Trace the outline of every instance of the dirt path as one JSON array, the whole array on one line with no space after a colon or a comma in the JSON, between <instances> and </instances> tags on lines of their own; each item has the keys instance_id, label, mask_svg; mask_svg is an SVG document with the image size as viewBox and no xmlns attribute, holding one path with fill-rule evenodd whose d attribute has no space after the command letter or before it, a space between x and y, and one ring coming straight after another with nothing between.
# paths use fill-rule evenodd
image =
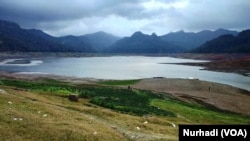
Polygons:
<instances>
[{"instance_id":1,"label":"dirt path","mask_svg":"<svg viewBox=\"0 0 250 141\"><path fill-rule=\"evenodd\" d=\"M246 114L250 115L250 92L249 92L230 86L216 83L197 80L181 79L176 79L156 78L152 78L148 79L144 79L131 87L133 87L139 89L143 89L152 90L156 92L160 92L169 93L175 97L181 100L189 102L200 102L208 104L212 106L214 106L220 109L226 110L238 113Z\"/></svg>"}]
</instances>

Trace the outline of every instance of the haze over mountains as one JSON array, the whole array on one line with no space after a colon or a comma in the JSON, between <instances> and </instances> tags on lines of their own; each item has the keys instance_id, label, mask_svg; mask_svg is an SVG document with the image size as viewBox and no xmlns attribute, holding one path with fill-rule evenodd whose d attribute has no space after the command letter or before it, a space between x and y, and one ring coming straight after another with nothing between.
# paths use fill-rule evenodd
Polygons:
<instances>
[{"instance_id":1,"label":"haze over mountains","mask_svg":"<svg viewBox=\"0 0 250 141\"><path fill-rule=\"evenodd\" d=\"M91 44L93 48L99 52L103 52L105 50L110 46L116 42L117 40L121 39L120 37L112 35L113 34L106 33L102 31L98 32L92 34L88 34L80 36L78 36L82 39L87 39L86 42L89 42Z\"/></svg>"},{"instance_id":2,"label":"haze over mountains","mask_svg":"<svg viewBox=\"0 0 250 141\"><path fill-rule=\"evenodd\" d=\"M218 48L218 50L213 49L215 53L217 52L221 53L225 52L245 52L249 50L249 31L244 31L238 35L238 32L224 29L220 29L213 31L205 30L197 33L180 31L178 32L173 32L160 36L153 33L152 35L143 34L142 32L138 31L133 34L129 37L119 37L103 32L97 32L92 34L88 34L80 36L75 36L71 35L60 37L55 37L45 33L43 31L35 29L23 29L17 24L12 22L4 21L0 21L0 51L3 52L9 51L12 52L73 52L96 53L175 53L192 51L201 53L212 52L210 51L203 51L207 48L211 48L211 44L216 45L222 45L222 44L213 42L223 42L230 41L224 44L223 43L224 48L230 46L230 43L233 42L233 48L237 48L238 44L242 44L240 49L220 50L220 47L216 46L212 48Z\"/></svg>"}]
</instances>

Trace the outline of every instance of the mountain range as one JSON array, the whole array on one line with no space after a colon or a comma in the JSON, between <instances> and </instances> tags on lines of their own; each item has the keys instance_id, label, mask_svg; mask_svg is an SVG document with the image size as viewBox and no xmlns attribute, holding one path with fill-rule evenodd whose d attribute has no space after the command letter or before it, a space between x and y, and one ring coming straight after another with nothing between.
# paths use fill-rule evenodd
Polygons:
<instances>
[{"instance_id":1,"label":"mountain range","mask_svg":"<svg viewBox=\"0 0 250 141\"><path fill-rule=\"evenodd\" d=\"M150 35L144 34L142 32L138 31L134 33L129 37L121 37L115 36L111 34L100 31L95 33L78 36L69 35L60 37L55 37L43 32L42 30L34 29L25 29L21 28L18 24L12 22L4 21L0 21L0 52L7 52L5 51L14 52L73 52L96 53L170 53L187 52L191 51L196 52L203 52L204 48L210 48L211 41L216 40L216 41L227 38L237 38L234 44L245 41L242 37L247 35L243 34L238 34L238 32L224 29L219 29L215 31L204 30L196 33L190 32L178 31L180 32L173 32L160 36L158 36L154 33ZM249 43L247 38L246 45L240 48L248 48ZM231 49L231 52L237 51ZM238 50L239 53L242 50Z\"/></svg>"},{"instance_id":2,"label":"mountain range","mask_svg":"<svg viewBox=\"0 0 250 141\"><path fill-rule=\"evenodd\" d=\"M131 37L126 37L119 40L109 47L106 51L106 52L117 53L173 53L185 51L183 49L177 46L171 44L166 41L163 40L155 34L149 35L143 34L142 32L138 31L139 32L135 32Z\"/></svg>"},{"instance_id":3,"label":"mountain range","mask_svg":"<svg viewBox=\"0 0 250 141\"><path fill-rule=\"evenodd\" d=\"M250 29L240 32L237 36L234 36L230 34L223 35L219 37L207 42L199 47L193 50L192 52L197 53L250 53Z\"/></svg>"},{"instance_id":4,"label":"mountain range","mask_svg":"<svg viewBox=\"0 0 250 141\"><path fill-rule=\"evenodd\" d=\"M74 42L72 41L76 38L69 38L69 40L68 40L63 37L57 38L47 34L40 30L34 29L22 29L18 24L10 22L4 21L0 21L0 51L22 52L77 52L95 52L91 45L85 42Z\"/></svg>"},{"instance_id":5,"label":"mountain range","mask_svg":"<svg viewBox=\"0 0 250 141\"><path fill-rule=\"evenodd\" d=\"M193 49L198 47L200 46L207 41L211 40L225 34L230 34L235 36L239 33L235 31L232 31L224 29L219 29L215 31L205 30L196 33L192 32L186 32L182 31L176 32L172 32L165 35L161 36L161 39L169 42L175 45L183 48L187 50Z\"/></svg>"}]
</instances>

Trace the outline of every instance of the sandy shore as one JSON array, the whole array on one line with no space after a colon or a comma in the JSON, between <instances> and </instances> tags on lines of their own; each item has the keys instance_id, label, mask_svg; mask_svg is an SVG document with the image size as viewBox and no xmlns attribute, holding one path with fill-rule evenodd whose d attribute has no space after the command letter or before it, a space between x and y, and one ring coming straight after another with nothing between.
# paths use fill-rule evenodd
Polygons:
<instances>
[{"instance_id":1,"label":"sandy shore","mask_svg":"<svg viewBox=\"0 0 250 141\"><path fill-rule=\"evenodd\" d=\"M143 79L136 84L132 85L133 88L139 89L150 90L161 93L170 94L176 98L183 101L190 102L194 102L206 104L212 107L215 107L223 110L250 115L250 92L245 90L222 84L204 81L202 81L195 79L178 79L156 78L150 78L146 79ZM33 81L37 81L49 78L71 83L72 84L90 84L94 85L101 81L106 81L106 80L87 78L81 78L60 76L44 74L19 74L3 72L0 72L0 77L2 78L19 79Z\"/></svg>"}]
</instances>

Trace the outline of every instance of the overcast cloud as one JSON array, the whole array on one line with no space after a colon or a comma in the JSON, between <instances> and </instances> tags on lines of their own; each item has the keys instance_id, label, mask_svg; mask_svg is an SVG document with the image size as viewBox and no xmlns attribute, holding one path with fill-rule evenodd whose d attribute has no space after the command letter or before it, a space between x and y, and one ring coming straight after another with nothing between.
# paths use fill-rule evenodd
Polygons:
<instances>
[{"instance_id":1,"label":"overcast cloud","mask_svg":"<svg viewBox=\"0 0 250 141\"><path fill-rule=\"evenodd\" d=\"M215 30L219 28L224 28L241 31L241 30L250 28L250 0L0 0L0 19L17 22L22 28L35 28L40 29L48 33L57 36L70 35L81 35L89 33L93 33L99 31L103 31L120 36L129 36L136 31L141 31L145 33L150 34L154 32L159 35L174 31L182 30L195 32L206 29Z\"/></svg>"}]
</instances>

